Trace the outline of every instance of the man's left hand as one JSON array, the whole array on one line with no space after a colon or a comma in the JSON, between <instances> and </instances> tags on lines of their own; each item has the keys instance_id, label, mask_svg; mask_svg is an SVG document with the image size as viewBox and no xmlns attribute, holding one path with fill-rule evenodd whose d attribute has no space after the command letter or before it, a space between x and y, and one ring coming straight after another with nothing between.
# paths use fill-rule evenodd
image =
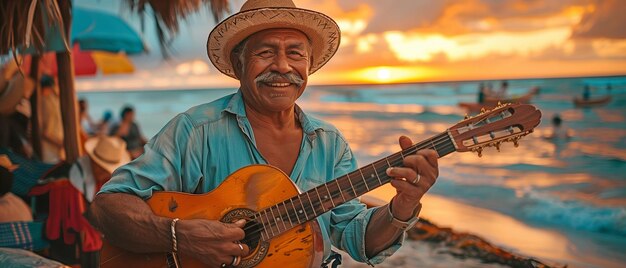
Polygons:
<instances>
[{"instance_id":1,"label":"man's left hand","mask_svg":"<svg viewBox=\"0 0 626 268\"><path fill-rule=\"evenodd\" d=\"M404 167L395 167L387 170L387 174L392 177L391 184L397 192L390 205L394 217L400 220L408 220L415 216L413 214L416 208L420 205L420 201L423 196L432 186L435 182L439 174L437 152L431 149L419 150L416 154L405 156L403 163ZM413 145L411 139L402 135L399 139L399 144L403 150Z\"/></svg>"}]
</instances>

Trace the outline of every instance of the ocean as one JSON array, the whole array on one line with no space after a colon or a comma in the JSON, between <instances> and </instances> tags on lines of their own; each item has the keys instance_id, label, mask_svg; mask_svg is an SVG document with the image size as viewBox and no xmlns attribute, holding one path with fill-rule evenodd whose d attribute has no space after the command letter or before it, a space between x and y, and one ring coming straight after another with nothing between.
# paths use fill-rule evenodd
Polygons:
<instances>
[{"instance_id":1,"label":"ocean","mask_svg":"<svg viewBox=\"0 0 626 268\"><path fill-rule=\"evenodd\" d=\"M541 92L531 100L543 113L542 122L532 134L522 139L517 149L511 144L503 144L500 152L490 149L484 151L481 158L473 153L454 153L439 160L440 176L430 193L473 206L490 210L509 216L522 223L533 227L563 233L569 240L573 251L588 250L602 258L626 265L626 137L626 76L612 77L509 80L509 95L522 95L536 85ZM479 81L385 85L311 86L297 102L304 110L334 124L342 131L362 166L398 151L397 138L401 135L409 136L415 142L434 136L462 120L466 112L458 106L458 102L476 102ZM89 114L98 121L105 110L112 110L117 117L121 107L128 103L136 108L136 119L148 139L156 134L167 121L190 107L219 98L237 89L222 89L115 92L79 92L79 97L89 101ZM575 108L572 99L581 95L585 85L591 86L592 98L611 94L612 100L604 106L588 108ZM551 119L557 114L563 119L562 127L571 133L571 139L545 139L552 129ZM568 263L574 267L601 267L607 265L585 260L565 260L547 255L541 256L560 263ZM501 81L486 81L497 88ZM513 244L509 248L521 248Z\"/></svg>"}]
</instances>

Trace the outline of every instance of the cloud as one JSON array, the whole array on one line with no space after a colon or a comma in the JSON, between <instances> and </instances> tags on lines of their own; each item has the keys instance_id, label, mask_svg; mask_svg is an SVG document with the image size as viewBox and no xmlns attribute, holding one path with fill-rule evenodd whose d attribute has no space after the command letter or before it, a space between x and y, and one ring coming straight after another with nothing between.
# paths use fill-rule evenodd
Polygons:
<instances>
[{"instance_id":1,"label":"cloud","mask_svg":"<svg viewBox=\"0 0 626 268\"><path fill-rule=\"evenodd\" d=\"M616 0L601 0L596 10L585 15L582 19L579 24L574 27L572 38L578 39L591 38L626 39L626 1Z\"/></svg>"}]
</instances>

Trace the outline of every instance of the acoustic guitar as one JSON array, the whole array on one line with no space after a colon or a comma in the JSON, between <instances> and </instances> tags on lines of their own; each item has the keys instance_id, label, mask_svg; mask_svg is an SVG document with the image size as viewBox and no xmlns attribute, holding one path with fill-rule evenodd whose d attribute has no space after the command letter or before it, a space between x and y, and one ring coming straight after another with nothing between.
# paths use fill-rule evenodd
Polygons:
<instances>
[{"instance_id":1,"label":"acoustic guitar","mask_svg":"<svg viewBox=\"0 0 626 268\"><path fill-rule=\"evenodd\" d=\"M241 260L240 267L320 267L323 255L323 243L318 223L314 219L336 207L390 182L392 178L386 175L386 168L402 166L403 158L422 149L434 149L440 158L453 152L477 152L479 157L484 147L496 147L499 151L501 143L511 141L517 146L520 138L530 133L540 122L541 112L532 105L524 104L506 104L464 120L441 133L394 154L304 192L300 191L287 175L277 168L266 165L253 165L242 168L230 175L219 187L208 193L199 195L175 192L156 192L147 202L156 215L172 218L217 220L230 223L240 219L246 219L244 243L250 247L250 254ZM108 244L106 238L101 255L101 267L205 267L202 263L190 256L171 253L141 254L126 251Z\"/></svg>"}]
</instances>

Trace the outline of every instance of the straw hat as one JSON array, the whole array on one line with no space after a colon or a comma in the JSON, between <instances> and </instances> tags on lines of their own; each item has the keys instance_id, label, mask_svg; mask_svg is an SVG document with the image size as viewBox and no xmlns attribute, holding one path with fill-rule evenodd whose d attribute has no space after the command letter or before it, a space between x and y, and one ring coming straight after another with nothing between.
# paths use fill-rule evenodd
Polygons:
<instances>
[{"instance_id":1,"label":"straw hat","mask_svg":"<svg viewBox=\"0 0 626 268\"><path fill-rule=\"evenodd\" d=\"M0 114L4 115L8 115L14 112L17 105L24 96L26 92L32 92L35 87L35 82L31 78L23 76L22 74L16 74L11 77L7 84L7 82L0 81ZM3 74L0 78L1 80L6 78Z\"/></svg>"},{"instance_id":2,"label":"straw hat","mask_svg":"<svg viewBox=\"0 0 626 268\"><path fill-rule=\"evenodd\" d=\"M2 154L1 156L0 154L0 166L1 166L12 172L18 168L19 166L20 165L13 164L10 159L6 154Z\"/></svg>"},{"instance_id":3,"label":"straw hat","mask_svg":"<svg viewBox=\"0 0 626 268\"><path fill-rule=\"evenodd\" d=\"M126 150L126 142L119 138L108 136L98 136L90 138L86 141L84 146L86 151L90 158L94 160L97 164L111 173L120 166L129 162L131 158Z\"/></svg>"},{"instance_id":4,"label":"straw hat","mask_svg":"<svg viewBox=\"0 0 626 268\"><path fill-rule=\"evenodd\" d=\"M227 18L216 26L209 35L207 43L207 52L211 61L218 70L227 75L236 79L230 59L230 54L233 48L250 35L263 30L275 28L287 28L296 29L306 34L312 43L312 59L309 74L313 73L323 66L337 51L340 41L340 30L335 21L326 15L312 10L297 8L292 0L249 0L244 4L239 12Z\"/></svg>"}]
</instances>

